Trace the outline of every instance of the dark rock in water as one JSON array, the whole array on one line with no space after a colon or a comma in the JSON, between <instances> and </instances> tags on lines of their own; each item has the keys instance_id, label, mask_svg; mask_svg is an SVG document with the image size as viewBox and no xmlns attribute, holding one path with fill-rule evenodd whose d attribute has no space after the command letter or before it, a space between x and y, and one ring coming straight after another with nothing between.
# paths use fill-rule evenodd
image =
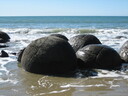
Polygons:
<instances>
[{"instance_id":1,"label":"dark rock in water","mask_svg":"<svg viewBox=\"0 0 128 96\"><path fill-rule=\"evenodd\" d=\"M125 38L126 39L128 37L124 36L118 36L114 38L118 39Z\"/></svg>"},{"instance_id":2,"label":"dark rock in water","mask_svg":"<svg viewBox=\"0 0 128 96\"><path fill-rule=\"evenodd\" d=\"M55 36L63 39L67 41L68 41L68 38L65 36L61 34L52 34L49 36Z\"/></svg>"},{"instance_id":3,"label":"dark rock in water","mask_svg":"<svg viewBox=\"0 0 128 96\"><path fill-rule=\"evenodd\" d=\"M0 49L1 48L9 47L7 45L0 45Z\"/></svg>"},{"instance_id":4,"label":"dark rock in water","mask_svg":"<svg viewBox=\"0 0 128 96\"><path fill-rule=\"evenodd\" d=\"M121 58L124 62L128 63L128 41L126 41L122 46L119 51L119 54Z\"/></svg>"},{"instance_id":5,"label":"dark rock in water","mask_svg":"<svg viewBox=\"0 0 128 96\"><path fill-rule=\"evenodd\" d=\"M98 38L93 35L79 35L75 36L69 39L69 42L75 51L76 53L78 49L79 50L81 48L82 48L87 45L92 44L101 44L101 43Z\"/></svg>"},{"instance_id":6,"label":"dark rock in water","mask_svg":"<svg viewBox=\"0 0 128 96\"><path fill-rule=\"evenodd\" d=\"M0 43L5 43L9 41L10 39L9 35L7 33L3 32L0 31Z\"/></svg>"},{"instance_id":7,"label":"dark rock in water","mask_svg":"<svg viewBox=\"0 0 128 96\"><path fill-rule=\"evenodd\" d=\"M25 49L25 48L21 50L20 51L18 54L18 56L17 61L20 62L21 62L22 55Z\"/></svg>"},{"instance_id":8,"label":"dark rock in water","mask_svg":"<svg viewBox=\"0 0 128 96\"><path fill-rule=\"evenodd\" d=\"M114 49L104 45L98 44L91 44L93 45L88 45L84 47L83 48L78 50L76 53L76 55L78 59L78 67L82 69L92 68L105 69L116 69L116 68L121 66L121 59L119 55Z\"/></svg>"},{"instance_id":9,"label":"dark rock in water","mask_svg":"<svg viewBox=\"0 0 128 96\"><path fill-rule=\"evenodd\" d=\"M9 54L16 55L17 55L17 53L13 52Z\"/></svg>"},{"instance_id":10,"label":"dark rock in water","mask_svg":"<svg viewBox=\"0 0 128 96\"><path fill-rule=\"evenodd\" d=\"M53 75L65 75L71 73L76 69L76 56L74 51L70 44L67 41L57 37L53 36L47 36L49 37L44 37L36 40L34 41L26 47L23 53L21 60L21 64L24 69L29 72L34 73L40 74Z\"/></svg>"},{"instance_id":11,"label":"dark rock in water","mask_svg":"<svg viewBox=\"0 0 128 96\"><path fill-rule=\"evenodd\" d=\"M3 50L2 49L0 56L1 57L9 57L8 53Z\"/></svg>"}]
</instances>

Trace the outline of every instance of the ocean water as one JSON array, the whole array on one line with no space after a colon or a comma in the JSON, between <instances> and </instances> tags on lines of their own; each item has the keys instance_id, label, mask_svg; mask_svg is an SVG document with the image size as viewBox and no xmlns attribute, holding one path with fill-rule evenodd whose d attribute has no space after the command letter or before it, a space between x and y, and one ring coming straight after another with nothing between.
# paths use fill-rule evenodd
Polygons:
<instances>
[{"instance_id":1,"label":"ocean water","mask_svg":"<svg viewBox=\"0 0 128 96\"><path fill-rule=\"evenodd\" d=\"M0 31L6 32L11 38L10 42L3 44L2 42L1 45L8 45L9 47L4 48L0 48L0 51L4 50L9 53L9 57L5 58L0 58L0 96L127 96L128 92L128 68L124 69L122 65L122 70L118 71L116 71L98 70L98 72L97 76L91 76L82 78L82 73L78 72L76 78L53 77L52 76L40 75L29 73L25 71L20 67L18 67L17 56L10 54L13 53L17 53L22 49L32 42L34 40L41 37L47 36L51 34L55 34L56 33L65 35L66 37L70 39L70 38L79 34L90 34L94 35L98 38L99 38L102 43L102 44L107 45L113 48L118 52L123 43L127 40L128 40L128 17L126 16L70 16L35 16L37 17L29 16L25 16L21 17L20 16L16 17L0 17ZM123 64L124 66L128 64Z\"/></svg>"}]
</instances>

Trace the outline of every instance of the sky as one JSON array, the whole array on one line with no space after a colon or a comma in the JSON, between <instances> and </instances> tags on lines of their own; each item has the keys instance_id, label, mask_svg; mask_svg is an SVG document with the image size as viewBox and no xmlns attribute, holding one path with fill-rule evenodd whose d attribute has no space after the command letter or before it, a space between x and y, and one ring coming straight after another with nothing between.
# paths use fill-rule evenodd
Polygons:
<instances>
[{"instance_id":1,"label":"sky","mask_svg":"<svg viewBox=\"0 0 128 96\"><path fill-rule=\"evenodd\" d=\"M0 0L0 16L128 16L128 0Z\"/></svg>"}]
</instances>

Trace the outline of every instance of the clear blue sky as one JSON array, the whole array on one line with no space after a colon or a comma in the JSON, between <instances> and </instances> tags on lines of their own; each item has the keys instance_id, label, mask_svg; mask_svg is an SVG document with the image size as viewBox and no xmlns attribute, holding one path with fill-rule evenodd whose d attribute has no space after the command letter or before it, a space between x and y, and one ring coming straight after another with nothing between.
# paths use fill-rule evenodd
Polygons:
<instances>
[{"instance_id":1,"label":"clear blue sky","mask_svg":"<svg viewBox=\"0 0 128 96\"><path fill-rule=\"evenodd\" d=\"M128 0L0 0L0 16L128 16Z\"/></svg>"}]
</instances>

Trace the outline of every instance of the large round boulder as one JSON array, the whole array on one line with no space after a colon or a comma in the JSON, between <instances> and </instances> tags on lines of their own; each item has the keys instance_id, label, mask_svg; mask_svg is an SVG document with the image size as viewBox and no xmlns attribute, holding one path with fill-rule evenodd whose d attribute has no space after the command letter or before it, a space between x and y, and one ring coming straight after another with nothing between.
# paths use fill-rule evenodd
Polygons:
<instances>
[{"instance_id":1,"label":"large round boulder","mask_svg":"<svg viewBox=\"0 0 128 96\"><path fill-rule=\"evenodd\" d=\"M121 59L118 53L112 48L105 45L97 44L91 44L93 45L88 45L84 47L83 48L78 50L76 53L77 59L78 57L78 64L79 68L84 68L82 69L91 68L108 69L115 69L121 66Z\"/></svg>"},{"instance_id":2,"label":"large round boulder","mask_svg":"<svg viewBox=\"0 0 128 96\"><path fill-rule=\"evenodd\" d=\"M9 41L10 39L9 35L7 33L0 31L0 43L5 43Z\"/></svg>"},{"instance_id":3,"label":"large round boulder","mask_svg":"<svg viewBox=\"0 0 128 96\"><path fill-rule=\"evenodd\" d=\"M126 41L122 46L119 51L120 56L123 61L127 63L128 63L128 41Z\"/></svg>"},{"instance_id":4,"label":"large round boulder","mask_svg":"<svg viewBox=\"0 0 128 96\"><path fill-rule=\"evenodd\" d=\"M49 36L55 36L63 39L67 41L68 41L68 38L65 36L61 34L52 34Z\"/></svg>"},{"instance_id":5,"label":"large round boulder","mask_svg":"<svg viewBox=\"0 0 128 96\"><path fill-rule=\"evenodd\" d=\"M24 51L21 60L21 64L24 69L29 72L40 74L55 75L65 75L73 72L76 68L76 56L74 51L70 44L67 41L57 37L53 36L50 36L46 37L40 38L34 41L27 46Z\"/></svg>"},{"instance_id":6,"label":"large round boulder","mask_svg":"<svg viewBox=\"0 0 128 96\"><path fill-rule=\"evenodd\" d=\"M75 52L79 50L81 48L82 48L87 45L92 44L101 44L100 40L95 36L93 35L78 35L76 36L75 36L69 39L69 42L73 48Z\"/></svg>"}]
</instances>

